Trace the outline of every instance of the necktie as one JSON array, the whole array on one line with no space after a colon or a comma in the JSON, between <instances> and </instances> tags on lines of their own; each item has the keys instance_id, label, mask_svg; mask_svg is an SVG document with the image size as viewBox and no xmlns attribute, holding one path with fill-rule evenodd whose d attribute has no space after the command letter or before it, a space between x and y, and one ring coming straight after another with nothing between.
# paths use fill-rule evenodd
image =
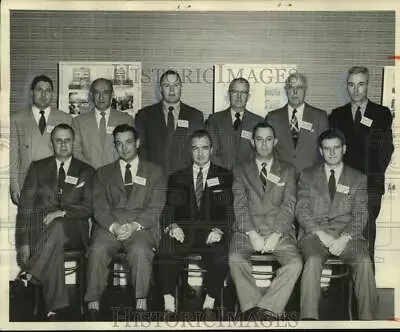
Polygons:
<instances>
[{"instance_id":1,"label":"necktie","mask_svg":"<svg viewBox=\"0 0 400 332\"><path fill-rule=\"evenodd\" d=\"M104 144L106 136L106 125L105 112L100 112L101 116L101 118L99 124L99 135L101 144L104 146Z\"/></svg>"},{"instance_id":2,"label":"necktie","mask_svg":"<svg viewBox=\"0 0 400 332\"><path fill-rule=\"evenodd\" d=\"M241 124L240 113L238 112L235 113L235 118L236 118L233 124L234 128L235 132L236 131L240 128Z\"/></svg>"},{"instance_id":3,"label":"necktie","mask_svg":"<svg viewBox=\"0 0 400 332\"><path fill-rule=\"evenodd\" d=\"M336 189L335 171L332 169L330 170L331 174L329 178L328 186L329 190L329 194L331 202L333 201L335 195Z\"/></svg>"},{"instance_id":4,"label":"necktie","mask_svg":"<svg viewBox=\"0 0 400 332\"><path fill-rule=\"evenodd\" d=\"M203 193L203 177L202 168L201 166L197 176L195 193L197 206L200 207L200 205Z\"/></svg>"},{"instance_id":5,"label":"necktie","mask_svg":"<svg viewBox=\"0 0 400 332\"><path fill-rule=\"evenodd\" d=\"M44 132L46 127L46 120L44 116L44 112L42 109L40 112L41 116L39 120L39 129L41 133L42 136Z\"/></svg>"},{"instance_id":6,"label":"necktie","mask_svg":"<svg viewBox=\"0 0 400 332\"><path fill-rule=\"evenodd\" d=\"M64 167L64 162L61 162L59 169L58 176L58 191L61 195L62 194L63 186L65 181L65 177L66 177L65 171L63 165Z\"/></svg>"},{"instance_id":7,"label":"necktie","mask_svg":"<svg viewBox=\"0 0 400 332\"><path fill-rule=\"evenodd\" d=\"M173 106L169 106L168 109L167 130L169 138L170 137L174 134L175 130L175 124L174 113L173 115L174 108Z\"/></svg>"},{"instance_id":8,"label":"necktie","mask_svg":"<svg viewBox=\"0 0 400 332\"><path fill-rule=\"evenodd\" d=\"M131 166L130 164L127 164L126 167L124 179L125 188L127 196L129 196L132 190L132 184L133 180L132 179L132 175L130 170Z\"/></svg>"},{"instance_id":9,"label":"necktie","mask_svg":"<svg viewBox=\"0 0 400 332\"><path fill-rule=\"evenodd\" d=\"M362 117L361 112L361 108L359 105L356 111L354 121L355 131L358 131L360 127L360 122Z\"/></svg>"},{"instance_id":10,"label":"necktie","mask_svg":"<svg viewBox=\"0 0 400 332\"><path fill-rule=\"evenodd\" d=\"M290 123L290 128L292 136L293 144L294 142L294 147L296 148L298 140L299 135L299 131L298 120L296 115L297 111L296 109L293 109L292 115Z\"/></svg>"},{"instance_id":11,"label":"necktie","mask_svg":"<svg viewBox=\"0 0 400 332\"><path fill-rule=\"evenodd\" d=\"M267 175L266 164L264 161L262 164L262 168L260 174L260 178L262 182L263 186L263 190L265 191L267 182Z\"/></svg>"}]
</instances>

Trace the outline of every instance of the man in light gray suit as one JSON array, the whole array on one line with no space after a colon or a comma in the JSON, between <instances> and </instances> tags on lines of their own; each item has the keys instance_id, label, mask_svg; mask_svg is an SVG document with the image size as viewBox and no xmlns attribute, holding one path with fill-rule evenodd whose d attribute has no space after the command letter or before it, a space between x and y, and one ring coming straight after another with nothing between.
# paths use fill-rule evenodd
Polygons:
<instances>
[{"instance_id":1,"label":"man in light gray suit","mask_svg":"<svg viewBox=\"0 0 400 332\"><path fill-rule=\"evenodd\" d=\"M328 128L328 120L327 113L304 102L306 94L307 86L306 78L302 73L297 72L292 74L286 79L285 86L288 102L285 106L279 109L269 112L266 117L266 121L272 125L275 129L277 134L278 143L276 147L277 155L279 158L296 166L296 171L299 172L303 169L314 165L323 162L318 149L318 137L322 132Z\"/></svg>"},{"instance_id":2,"label":"man in light gray suit","mask_svg":"<svg viewBox=\"0 0 400 332\"><path fill-rule=\"evenodd\" d=\"M133 118L129 115L111 108L111 104L113 95L113 86L110 80L103 78L99 78L92 82L90 92L94 107L92 111L78 116L73 119L72 125L75 132L74 155L77 158L89 164L96 169L118 159L118 154L113 145L112 133L115 127L121 124L128 124L133 126Z\"/></svg>"},{"instance_id":3,"label":"man in light gray suit","mask_svg":"<svg viewBox=\"0 0 400 332\"><path fill-rule=\"evenodd\" d=\"M30 93L32 100L32 105L30 109L26 110L11 112L10 119L10 141L11 145L10 152L10 190L12 201L16 204L18 204L24 180L31 162L48 157L53 155L53 148L50 139L50 134L56 125L63 123L71 125L72 117L68 114L50 107L53 97L53 83L51 79L45 75L35 76L31 84Z\"/></svg>"},{"instance_id":4,"label":"man in light gray suit","mask_svg":"<svg viewBox=\"0 0 400 332\"><path fill-rule=\"evenodd\" d=\"M227 169L231 170L236 163L240 163L246 161L253 156L253 150L250 143L252 136L252 130L256 124L263 120L261 117L247 110L246 106L249 96L249 92L250 86L248 81L242 77L232 80L229 86L229 93L230 107L223 111L211 114L206 123L206 126L212 138L214 150L212 158L212 162Z\"/></svg>"}]
</instances>

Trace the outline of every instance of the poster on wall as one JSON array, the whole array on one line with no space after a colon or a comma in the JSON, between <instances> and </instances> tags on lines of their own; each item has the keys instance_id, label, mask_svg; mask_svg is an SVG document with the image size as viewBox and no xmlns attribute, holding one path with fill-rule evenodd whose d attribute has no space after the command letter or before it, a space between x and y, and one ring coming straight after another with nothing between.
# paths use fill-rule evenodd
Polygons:
<instances>
[{"instance_id":1,"label":"poster on wall","mask_svg":"<svg viewBox=\"0 0 400 332\"><path fill-rule=\"evenodd\" d=\"M395 66L384 66L383 84L382 105L383 105L389 108L391 112L393 117L395 117Z\"/></svg>"},{"instance_id":2,"label":"poster on wall","mask_svg":"<svg viewBox=\"0 0 400 332\"><path fill-rule=\"evenodd\" d=\"M89 94L90 86L95 79L103 77L111 80L113 84L114 94L111 106L117 110L127 113L134 117L136 113L141 107L141 82L138 78L141 71L141 62L59 62L59 98L58 103L59 109L74 116L90 111L93 107Z\"/></svg>"},{"instance_id":3,"label":"poster on wall","mask_svg":"<svg viewBox=\"0 0 400 332\"><path fill-rule=\"evenodd\" d=\"M221 111L229 107L229 96L228 92L229 84L234 78L242 77L248 80L250 84L250 93L247 105L248 110L263 117L270 111L286 105L287 99L284 89L284 83L287 77L292 73L297 71L297 65L291 64L219 64L214 66L214 112Z\"/></svg>"}]
</instances>

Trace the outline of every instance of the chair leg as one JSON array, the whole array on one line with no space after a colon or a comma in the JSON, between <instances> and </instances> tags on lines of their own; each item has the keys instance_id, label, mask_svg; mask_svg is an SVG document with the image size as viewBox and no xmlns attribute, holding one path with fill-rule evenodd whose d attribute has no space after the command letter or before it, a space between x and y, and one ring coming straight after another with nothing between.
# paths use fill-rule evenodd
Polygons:
<instances>
[{"instance_id":1,"label":"chair leg","mask_svg":"<svg viewBox=\"0 0 400 332\"><path fill-rule=\"evenodd\" d=\"M220 316L223 321L224 318L225 311L224 308L224 285L222 285L220 292Z\"/></svg>"},{"instance_id":2,"label":"chair leg","mask_svg":"<svg viewBox=\"0 0 400 332\"><path fill-rule=\"evenodd\" d=\"M351 275L349 275L348 290L348 310L349 320L353 320L352 308L353 290L353 284Z\"/></svg>"},{"instance_id":3,"label":"chair leg","mask_svg":"<svg viewBox=\"0 0 400 332\"><path fill-rule=\"evenodd\" d=\"M33 316L35 317L38 315L39 311L40 304L41 300L41 287L36 285L34 287L34 301Z\"/></svg>"},{"instance_id":4,"label":"chair leg","mask_svg":"<svg viewBox=\"0 0 400 332\"><path fill-rule=\"evenodd\" d=\"M84 314L84 303L85 283L85 270L86 272L85 265L85 258L83 254L80 259L79 273L79 296L80 306L80 310L82 317Z\"/></svg>"}]
</instances>

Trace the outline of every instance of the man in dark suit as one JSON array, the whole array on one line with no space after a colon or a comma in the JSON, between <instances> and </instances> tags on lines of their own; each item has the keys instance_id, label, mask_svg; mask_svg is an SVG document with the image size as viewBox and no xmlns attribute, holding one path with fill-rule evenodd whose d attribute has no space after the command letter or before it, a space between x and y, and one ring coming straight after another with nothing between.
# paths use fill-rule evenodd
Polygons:
<instances>
[{"instance_id":1,"label":"man in dark suit","mask_svg":"<svg viewBox=\"0 0 400 332\"><path fill-rule=\"evenodd\" d=\"M301 319L318 319L318 303L320 296L320 279L324 260L331 255L337 256L343 261L351 266L352 276L354 283L354 291L357 299L359 318L365 320L374 320L377 293L373 270L368 251L368 243L363 236L363 231L368 219L367 200L367 177L360 172L344 164L342 160L346 150L345 137L338 129L329 129L320 135L319 142L321 154L326 162L304 170L300 175L296 215L301 226L300 239L299 245L305 260L305 264L301 282Z\"/></svg>"},{"instance_id":2,"label":"man in dark suit","mask_svg":"<svg viewBox=\"0 0 400 332\"><path fill-rule=\"evenodd\" d=\"M210 134L204 130L198 130L193 133L190 139L191 145L192 165L171 175L168 184L167 201L165 209L166 215L162 220L162 229L164 233L161 242L159 260L160 265L159 274L166 311L175 311L175 300L174 295L178 277L183 267L184 259L190 253L201 253L207 273L205 279L206 296L203 305L205 316L211 317L215 301L223 284L228 270L227 255L227 247L230 235L230 224L233 217L232 204L232 175L229 171L210 162L210 158L213 150Z\"/></svg>"},{"instance_id":3,"label":"man in dark suit","mask_svg":"<svg viewBox=\"0 0 400 332\"><path fill-rule=\"evenodd\" d=\"M302 74L297 72L290 75L286 80L285 85L285 91L289 102L282 108L269 112L266 117L266 121L272 125L275 129L277 134L278 143L276 147L277 155L280 159L290 163L296 166L296 171L299 172L303 169L322 162L318 147L318 138L320 134L328 128L328 118L327 113L304 102L306 96L307 84L306 77Z\"/></svg>"},{"instance_id":4,"label":"man in dark suit","mask_svg":"<svg viewBox=\"0 0 400 332\"><path fill-rule=\"evenodd\" d=\"M368 89L369 73L367 68L363 67L353 67L348 71L347 82L347 89L351 102L343 106L333 110L329 117L331 127L340 129L345 136L347 144L347 152L344 156L344 163L361 172L367 175L368 195L368 211L369 215L367 225L364 231L364 235L368 239L370 256L374 264L374 257L376 233L376 220L380 212L382 196L385 191L385 171L390 162L392 154L394 150L391 125L392 125L392 116L388 108L372 102L367 97Z\"/></svg>"},{"instance_id":5,"label":"man in dark suit","mask_svg":"<svg viewBox=\"0 0 400 332\"><path fill-rule=\"evenodd\" d=\"M252 136L252 130L256 124L263 120L261 117L247 110L246 106L249 96L250 85L246 79L240 77L231 81L228 92L229 93L230 107L223 111L217 112L211 115L207 120L206 126L212 138L214 147L214 152L212 158L212 162L225 168L231 170L235 164L247 161L253 156L253 150L250 143Z\"/></svg>"},{"instance_id":6,"label":"man in dark suit","mask_svg":"<svg viewBox=\"0 0 400 332\"><path fill-rule=\"evenodd\" d=\"M241 308L245 320L252 316L261 319L273 320L282 314L302 269L302 261L297 249L293 225L296 199L296 174L294 166L278 159L274 155L273 150L277 143L273 126L263 122L254 127L251 141L255 151L255 158L251 159L245 163L235 166L233 173L234 177L233 186L235 220L233 236L230 247L229 264L232 278L235 284ZM258 288L252 275L252 267L249 259L254 252L269 253L275 256L281 266L265 294Z\"/></svg>"},{"instance_id":7,"label":"man in dark suit","mask_svg":"<svg viewBox=\"0 0 400 332\"><path fill-rule=\"evenodd\" d=\"M97 169L93 183L93 197L94 223L90 247L87 254L88 258L88 269L87 274L88 286L85 299L88 303L90 319L97 319L99 310L99 300L106 286L109 265L113 254L123 248L127 253L127 259L130 269L131 282L135 293L133 295L136 299L136 310L141 311L148 309L146 300L152 271L152 262L155 249L158 245L159 239L159 215L165 203L166 180L160 167L138 158L137 153L140 143L136 130L131 126L125 124L115 127L113 134L115 147L119 155L119 160Z\"/></svg>"},{"instance_id":8,"label":"man in dark suit","mask_svg":"<svg viewBox=\"0 0 400 332\"><path fill-rule=\"evenodd\" d=\"M204 121L202 112L182 102L181 97L182 82L178 73L173 70L167 70L160 78L160 88L162 99L160 102L146 107L138 111L135 118L135 125L138 131L141 142L141 146L140 157L161 166L164 170L165 174L169 175L182 168L190 165L190 157L188 145L188 138L195 130L203 128Z\"/></svg>"},{"instance_id":9,"label":"man in dark suit","mask_svg":"<svg viewBox=\"0 0 400 332\"><path fill-rule=\"evenodd\" d=\"M17 258L22 271L19 276L20 280L29 280L42 286L44 302L50 319L54 319L56 311L68 306L68 297L65 285L64 266L64 249L83 249L87 247L89 233L88 220L92 213L91 202L92 177L94 172L93 168L72 156L72 149L74 137L73 129L68 124L59 124L51 131L51 141L54 152L54 156L32 162L27 174L21 194L17 217L16 236Z\"/></svg>"},{"instance_id":10,"label":"man in dark suit","mask_svg":"<svg viewBox=\"0 0 400 332\"><path fill-rule=\"evenodd\" d=\"M10 187L11 197L14 203L18 204L21 191L28 169L32 161L42 159L53 155L53 148L50 139L50 134L56 125L62 123L71 124L72 118L69 114L51 108L51 103L53 99L53 83L51 79L45 75L35 76L31 84L30 93L32 100L32 107L28 110L11 112L10 117L10 138L11 142L10 153Z\"/></svg>"},{"instance_id":11,"label":"man in dark suit","mask_svg":"<svg viewBox=\"0 0 400 332\"><path fill-rule=\"evenodd\" d=\"M91 111L73 118L72 125L76 133L76 137L74 147L74 155L81 160L86 162L91 165L96 169L112 162L118 159L118 154L113 145L112 133L115 127L121 124L126 124L133 125L133 118L128 114L118 111L111 107L111 103L113 95L113 86L110 80L104 78L100 78L93 81L90 88L90 94L94 107Z\"/></svg>"}]
</instances>

